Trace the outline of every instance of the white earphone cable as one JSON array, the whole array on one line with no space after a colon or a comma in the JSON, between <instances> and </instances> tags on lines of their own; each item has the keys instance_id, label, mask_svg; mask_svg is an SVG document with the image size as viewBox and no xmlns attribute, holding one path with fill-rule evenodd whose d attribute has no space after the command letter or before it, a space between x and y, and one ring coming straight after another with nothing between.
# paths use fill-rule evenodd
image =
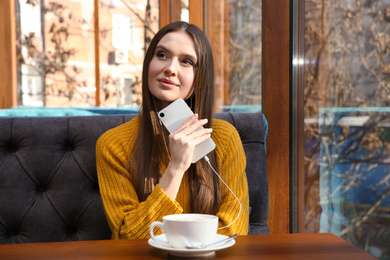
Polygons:
<instances>
[{"instance_id":1,"label":"white earphone cable","mask_svg":"<svg viewBox=\"0 0 390 260\"><path fill-rule=\"evenodd\" d=\"M226 228L230 226L234 223L236 222L240 215L242 210L242 205L240 201L233 191L230 188L220 176L217 172L212 166L208 157L206 155L204 158L207 162L213 171L218 177L221 181L228 189L234 196L238 202L240 206L240 209L238 215L235 220L228 225L223 227L217 229L222 229Z\"/></svg>"}]
</instances>

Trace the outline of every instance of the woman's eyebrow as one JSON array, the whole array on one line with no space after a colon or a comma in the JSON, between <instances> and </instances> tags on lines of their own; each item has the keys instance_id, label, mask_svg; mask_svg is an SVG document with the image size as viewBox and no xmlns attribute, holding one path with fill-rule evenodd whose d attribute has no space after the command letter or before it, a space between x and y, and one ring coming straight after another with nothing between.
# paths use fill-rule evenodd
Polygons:
<instances>
[{"instance_id":1,"label":"woman's eyebrow","mask_svg":"<svg viewBox=\"0 0 390 260\"><path fill-rule=\"evenodd\" d=\"M171 51L169 49L162 45L157 45L155 51L161 50L166 51L166 52L171 53ZM197 60L196 56L189 54L183 54L183 56L192 60L195 62L197 62Z\"/></svg>"},{"instance_id":2,"label":"woman's eyebrow","mask_svg":"<svg viewBox=\"0 0 390 260\"><path fill-rule=\"evenodd\" d=\"M164 50L168 52L169 52L169 49L168 49L162 45L157 45L155 50L160 49Z\"/></svg>"}]
</instances>

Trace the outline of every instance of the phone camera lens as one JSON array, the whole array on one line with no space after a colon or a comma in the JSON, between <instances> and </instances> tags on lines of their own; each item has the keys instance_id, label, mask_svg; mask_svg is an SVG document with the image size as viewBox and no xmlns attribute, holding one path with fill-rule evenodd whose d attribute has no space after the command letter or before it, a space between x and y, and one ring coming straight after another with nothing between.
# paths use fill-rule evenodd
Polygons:
<instances>
[{"instance_id":1,"label":"phone camera lens","mask_svg":"<svg viewBox=\"0 0 390 260\"><path fill-rule=\"evenodd\" d=\"M165 115L162 111L160 114L160 117L164 117Z\"/></svg>"}]
</instances>

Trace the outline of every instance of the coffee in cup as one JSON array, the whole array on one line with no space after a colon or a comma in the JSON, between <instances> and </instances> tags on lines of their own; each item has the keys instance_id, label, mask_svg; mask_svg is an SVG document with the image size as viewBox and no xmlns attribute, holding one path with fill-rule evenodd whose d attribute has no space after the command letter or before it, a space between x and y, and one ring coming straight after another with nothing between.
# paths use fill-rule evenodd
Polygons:
<instances>
[{"instance_id":1,"label":"coffee in cup","mask_svg":"<svg viewBox=\"0 0 390 260\"><path fill-rule=\"evenodd\" d=\"M183 249L187 247L193 247L204 246L210 243L217 232L218 226L218 217L214 215L200 214L178 214L174 215L167 215L162 218L162 222L156 221L151 224L149 231L151 238L157 243L166 246L175 247L173 248ZM165 242L157 238L154 234L154 227L159 227L164 233L168 243Z\"/></svg>"}]
</instances>

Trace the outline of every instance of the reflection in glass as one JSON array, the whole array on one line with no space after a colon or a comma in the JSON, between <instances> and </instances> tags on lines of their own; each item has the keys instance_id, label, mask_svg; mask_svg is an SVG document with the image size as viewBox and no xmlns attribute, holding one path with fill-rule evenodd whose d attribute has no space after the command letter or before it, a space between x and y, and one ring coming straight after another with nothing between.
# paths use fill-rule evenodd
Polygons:
<instances>
[{"instance_id":1,"label":"reflection in glass","mask_svg":"<svg viewBox=\"0 0 390 260\"><path fill-rule=\"evenodd\" d=\"M100 70L100 106L105 107L138 106L141 104L141 78L142 66L145 50L158 29L158 0L138 1L111 1L103 1L99 8Z\"/></svg>"},{"instance_id":2,"label":"reflection in glass","mask_svg":"<svg viewBox=\"0 0 390 260\"><path fill-rule=\"evenodd\" d=\"M98 101L100 107L120 107L127 106L138 107L141 103L141 73L144 54L151 40L159 28L159 0L98 0L99 31L95 33L95 23L94 0L55 0L29 1L17 0L18 70L19 104L25 106L72 107L94 107ZM257 112L261 110L261 1L255 0L242 1L230 0L226 3L222 1L204 2L204 9L192 10L192 17L203 19L215 56L217 98L224 96L219 104L223 111L244 111ZM189 21L189 0L182 0L181 5L181 20ZM98 34L99 48L99 78L96 83L95 66L96 59L95 34ZM228 13L224 6L228 3ZM99 97L95 98L98 89Z\"/></svg>"},{"instance_id":3,"label":"reflection in glass","mask_svg":"<svg viewBox=\"0 0 390 260\"><path fill-rule=\"evenodd\" d=\"M79 1L64 0L60 1L26 1L18 0L16 8L19 26L17 30L18 54L18 86L21 93L20 104L26 106L55 106L59 107L70 106L89 106L94 105L95 86L94 74L94 55L92 46L94 41L93 30L93 0Z\"/></svg>"},{"instance_id":4,"label":"reflection in glass","mask_svg":"<svg viewBox=\"0 0 390 260\"><path fill-rule=\"evenodd\" d=\"M390 114L389 106L390 102L390 36L390 4L386 0L366 1L323 1L305 0L305 72L306 76L305 99L305 232L333 232L377 257L388 260L390 256Z\"/></svg>"},{"instance_id":5,"label":"reflection in glass","mask_svg":"<svg viewBox=\"0 0 390 260\"><path fill-rule=\"evenodd\" d=\"M229 63L229 98L228 102L230 108L239 111L240 107L245 110L251 112L257 112L261 111L261 64L261 49L262 19L262 1L254 0L243 1L233 0L229 0Z\"/></svg>"},{"instance_id":6,"label":"reflection in glass","mask_svg":"<svg viewBox=\"0 0 390 260\"><path fill-rule=\"evenodd\" d=\"M95 51L94 0L28 1L17 0L16 4L18 55L18 74L19 104L25 106L72 107L90 107L96 105L95 60ZM145 50L158 28L158 0L138 1L100 0L99 5L100 81L100 105L104 107L131 106L140 104L140 83L142 63Z\"/></svg>"}]
</instances>

